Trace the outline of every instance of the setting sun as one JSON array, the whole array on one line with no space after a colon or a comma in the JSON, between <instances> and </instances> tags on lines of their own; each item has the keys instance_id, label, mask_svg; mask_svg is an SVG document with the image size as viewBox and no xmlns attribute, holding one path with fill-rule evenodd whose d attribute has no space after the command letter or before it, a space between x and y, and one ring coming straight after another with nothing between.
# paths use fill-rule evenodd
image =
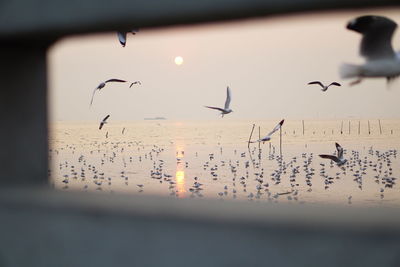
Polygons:
<instances>
[{"instance_id":1,"label":"setting sun","mask_svg":"<svg viewBox=\"0 0 400 267\"><path fill-rule=\"evenodd\" d=\"M183 58L180 56L175 57L175 61L174 59L176 65L179 65L183 64Z\"/></svg>"}]
</instances>

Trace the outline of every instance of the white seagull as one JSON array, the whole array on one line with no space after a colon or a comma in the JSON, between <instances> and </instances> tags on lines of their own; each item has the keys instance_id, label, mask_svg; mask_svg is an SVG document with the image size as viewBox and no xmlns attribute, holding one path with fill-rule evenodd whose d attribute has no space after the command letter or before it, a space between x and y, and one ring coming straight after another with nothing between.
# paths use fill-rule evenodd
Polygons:
<instances>
[{"instance_id":1,"label":"white seagull","mask_svg":"<svg viewBox=\"0 0 400 267\"><path fill-rule=\"evenodd\" d=\"M130 31L121 31L117 32L118 37L119 41L123 48L124 47L126 46L126 41L127 33L130 32L134 35L140 30L138 29L134 29Z\"/></svg>"},{"instance_id":2,"label":"white seagull","mask_svg":"<svg viewBox=\"0 0 400 267\"><path fill-rule=\"evenodd\" d=\"M109 115L108 115L100 122L99 129L100 131L102 129L103 125L107 123L107 119L111 116ZM107 135L108 137L108 134Z\"/></svg>"},{"instance_id":3,"label":"white seagull","mask_svg":"<svg viewBox=\"0 0 400 267\"><path fill-rule=\"evenodd\" d=\"M273 130L264 137L256 141L253 141L249 143L263 142L270 141L271 139L272 134L273 134L281 128L284 122L284 119L282 120L275 126Z\"/></svg>"},{"instance_id":4,"label":"white seagull","mask_svg":"<svg viewBox=\"0 0 400 267\"><path fill-rule=\"evenodd\" d=\"M327 155L323 154L319 155L322 159L323 158L329 159L333 161L339 166L340 166L346 163L347 161L343 156L343 148L337 143L335 143L337 151L338 156L332 155Z\"/></svg>"},{"instance_id":5,"label":"white seagull","mask_svg":"<svg viewBox=\"0 0 400 267\"><path fill-rule=\"evenodd\" d=\"M319 81L311 81L313 82L309 82L308 85L315 84L317 84L321 86L321 90L324 92L325 90L326 92L328 88L333 85L336 86L340 86L342 85L336 82L333 82L328 85L327 86L323 84Z\"/></svg>"},{"instance_id":6,"label":"white seagull","mask_svg":"<svg viewBox=\"0 0 400 267\"><path fill-rule=\"evenodd\" d=\"M233 112L233 110L229 108L229 107L231 100L231 91L229 87L228 85L227 90L227 95L224 108L215 107L209 106L204 106L211 109L213 109L221 111L221 114L223 118L225 114L229 114L229 113Z\"/></svg>"},{"instance_id":7,"label":"white seagull","mask_svg":"<svg viewBox=\"0 0 400 267\"><path fill-rule=\"evenodd\" d=\"M393 34L397 27L396 23L390 19L385 17L368 15L355 18L347 24L347 29L359 32L362 36L360 48L360 53L366 60L365 64L361 65L349 64L342 64L339 71L341 78L345 79L350 78L356 78L358 79L350 84L352 85L361 82L362 79L368 77L386 77L388 82L400 75L400 53L393 50L392 43Z\"/></svg>"},{"instance_id":8,"label":"white seagull","mask_svg":"<svg viewBox=\"0 0 400 267\"><path fill-rule=\"evenodd\" d=\"M128 81L120 79L115 79L113 78L100 83L95 89L93 92L91 100L90 105L91 106L93 102L94 96L97 90L99 90L99 91L106 86L107 83L112 82L117 82L124 83ZM136 81L131 83L130 88L131 88L133 84L139 84L141 85L140 81Z\"/></svg>"}]
</instances>

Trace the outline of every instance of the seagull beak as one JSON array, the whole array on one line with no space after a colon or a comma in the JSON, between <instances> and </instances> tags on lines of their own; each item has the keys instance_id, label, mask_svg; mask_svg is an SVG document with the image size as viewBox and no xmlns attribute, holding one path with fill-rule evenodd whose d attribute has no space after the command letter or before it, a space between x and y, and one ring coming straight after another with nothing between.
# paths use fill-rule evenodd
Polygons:
<instances>
[{"instance_id":1,"label":"seagull beak","mask_svg":"<svg viewBox=\"0 0 400 267\"><path fill-rule=\"evenodd\" d=\"M351 20L347 25L346 28L349 29L353 29L353 28L356 23L356 19Z\"/></svg>"}]
</instances>

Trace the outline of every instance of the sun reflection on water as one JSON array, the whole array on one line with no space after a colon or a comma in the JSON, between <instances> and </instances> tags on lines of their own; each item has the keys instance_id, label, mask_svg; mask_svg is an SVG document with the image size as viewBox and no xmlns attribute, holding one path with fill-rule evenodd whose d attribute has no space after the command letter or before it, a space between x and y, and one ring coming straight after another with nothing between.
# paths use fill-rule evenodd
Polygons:
<instances>
[{"instance_id":1,"label":"sun reflection on water","mask_svg":"<svg viewBox=\"0 0 400 267\"><path fill-rule=\"evenodd\" d=\"M176 173L176 177L177 193L179 198L184 198L185 196L186 191L185 188L185 174L184 170L179 170L179 164Z\"/></svg>"},{"instance_id":2,"label":"sun reflection on water","mask_svg":"<svg viewBox=\"0 0 400 267\"><path fill-rule=\"evenodd\" d=\"M177 196L180 198L184 198L186 193L185 186L185 173L184 169L185 169L183 161L184 155L184 150L183 145L179 144L177 144L176 149L177 164L176 173L175 180L176 178L177 192Z\"/></svg>"}]
</instances>

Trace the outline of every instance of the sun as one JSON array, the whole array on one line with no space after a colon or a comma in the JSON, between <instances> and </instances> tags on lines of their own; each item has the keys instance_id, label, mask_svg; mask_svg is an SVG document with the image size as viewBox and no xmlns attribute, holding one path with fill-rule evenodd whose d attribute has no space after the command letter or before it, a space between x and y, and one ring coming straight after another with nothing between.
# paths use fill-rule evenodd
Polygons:
<instances>
[{"instance_id":1,"label":"sun","mask_svg":"<svg viewBox=\"0 0 400 267\"><path fill-rule=\"evenodd\" d=\"M183 64L183 58L180 56L176 56L178 57L175 57L174 61L177 66L178 64L178 66Z\"/></svg>"}]
</instances>

